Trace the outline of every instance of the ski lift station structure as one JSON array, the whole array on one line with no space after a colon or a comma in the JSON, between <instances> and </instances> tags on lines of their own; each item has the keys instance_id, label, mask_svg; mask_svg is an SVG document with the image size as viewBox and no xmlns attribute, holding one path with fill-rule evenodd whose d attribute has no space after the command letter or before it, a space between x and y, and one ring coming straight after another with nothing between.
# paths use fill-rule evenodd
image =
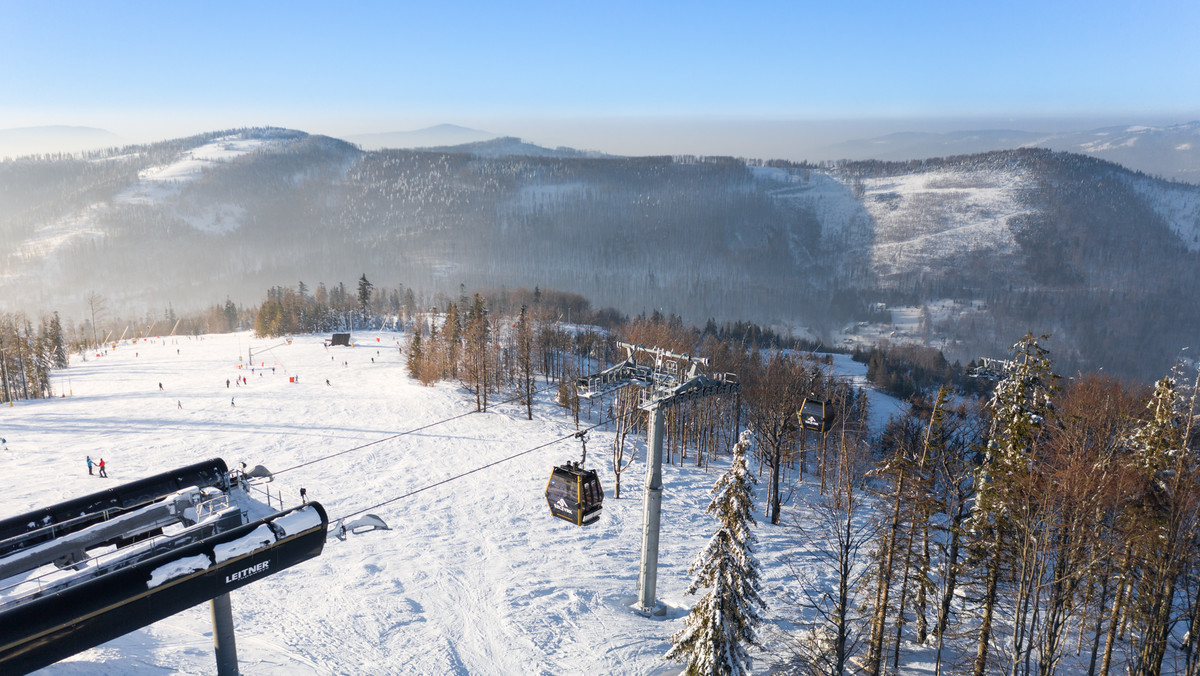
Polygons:
<instances>
[{"instance_id":1,"label":"ski lift station structure","mask_svg":"<svg viewBox=\"0 0 1200 676\"><path fill-rule=\"evenodd\" d=\"M248 497L254 475L229 470L223 459L214 458L0 521L0 673L13 674L34 671L206 601L211 601L218 675L236 675L238 670L229 592L321 554L327 535L328 515L317 501L278 511Z\"/></svg>"},{"instance_id":2,"label":"ski lift station structure","mask_svg":"<svg viewBox=\"0 0 1200 676\"><path fill-rule=\"evenodd\" d=\"M662 465L665 410L669 407L693 399L740 392L741 387L733 373L703 375L700 370L709 366L708 360L659 348L618 342L617 347L626 350L626 360L603 371L577 379L576 385L580 398L590 398L604 395L632 385L642 387L639 408L648 414L648 453L643 507L642 550L638 582L638 602L642 612L653 613L657 610L655 601L662 494ZM634 357L640 354L649 355L650 363L639 363Z\"/></svg>"}]
</instances>

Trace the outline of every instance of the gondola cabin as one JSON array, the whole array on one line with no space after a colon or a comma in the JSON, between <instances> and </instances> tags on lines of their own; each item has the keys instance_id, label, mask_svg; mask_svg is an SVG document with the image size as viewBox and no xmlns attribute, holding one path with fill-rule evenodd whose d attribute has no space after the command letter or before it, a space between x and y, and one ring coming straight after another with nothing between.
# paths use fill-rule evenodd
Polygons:
<instances>
[{"instance_id":1,"label":"gondola cabin","mask_svg":"<svg viewBox=\"0 0 1200 676\"><path fill-rule=\"evenodd\" d=\"M581 468L578 463L568 463L554 468L549 479L545 492L546 499L553 516L581 526L594 523L600 515L604 494L596 471Z\"/></svg>"},{"instance_id":2,"label":"gondola cabin","mask_svg":"<svg viewBox=\"0 0 1200 676\"><path fill-rule=\"evenodd\" d=\"M834 409L830 403L815 399L806 398L798 414L800 424L803 429L824 434L832 429L832 424L836 416Z\"/></svg>"}]
</instances>

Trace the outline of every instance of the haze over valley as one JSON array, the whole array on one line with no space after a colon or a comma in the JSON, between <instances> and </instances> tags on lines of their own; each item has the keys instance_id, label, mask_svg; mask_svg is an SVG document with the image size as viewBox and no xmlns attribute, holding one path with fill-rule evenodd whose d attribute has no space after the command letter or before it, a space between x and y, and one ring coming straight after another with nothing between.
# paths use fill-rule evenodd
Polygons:
<instances>
[{"instance_id":1,"label":"haze over valley","mask_svg":"<svg viewBox=\"0 0 1200 676\"><path fill-rule=\"evenodd\" d=\"M4 253L0 287L12 308L36 315L51 308L81 320L87 295L101 293L116 313L134 317L196 310L227 301L254 306L269 287L350 283L365 273L380 287L414 289L426 302L467 289L542 288L572 292L629 316L659 311L696 324L746 320L835 344L888 340L928 344L963 362L1001 352L1025 330L1054 334L1056 353L1070 368L1104 368L1132 377L1151 377L1172 361L1200 325L1200 311L1178 300L1196 285L1200 244L1200 187L1147 175L1088 155L1027 148L900 162L864 161L804 163L693 156L619 158L498 138L431 150L367 150L342 140L273 127L213 132L159 143L75 155L30 157L0 162L0 237Z\"/></svg>"},{"instance_id":2,"label":"haze over valley","mask_svg":"<svg viewBox=\"0 0 1200 676\"><path fill-rule=\"evenodd\" d=\"M0 14L0 574L0 673L147 675L214 672L256 674L753 674L1200 676L1200 155L1200 2L985 3L605 2L114 3L9 1Z\"/></svg>"}]
</instances>

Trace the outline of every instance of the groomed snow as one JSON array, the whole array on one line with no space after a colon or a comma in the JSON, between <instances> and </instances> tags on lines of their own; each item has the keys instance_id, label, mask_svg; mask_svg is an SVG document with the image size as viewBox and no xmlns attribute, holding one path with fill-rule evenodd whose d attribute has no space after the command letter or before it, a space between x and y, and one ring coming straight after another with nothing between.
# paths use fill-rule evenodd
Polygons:
<instances>
[{"instance_id":1,"label":"groomed snow","mask_svg":"<svg viewBox=\"0 0 1200 676\"><path fill-rule=\"evenodd\" d=\"M551 517L543 493L552 466L580 456L573 423L551 400L554 388L543 383L531 422L517 405L495 403L484 413L474 413L474 398L450 383L426 388L407 377L396 333L355 333L356 347L325 348L321 336L298 336L290 345L244 333L123 343L100 357L72 355L72 366L55 376L56 397L0 409L0 435L8 439L0 485L0 519L210 457L269 467L276 479L265 485L276 508L300 505L300 487L327 509L331 521L364 510L381 516L391 528L327 541L323 555L231 592L240 664L244 674L675 674L680 665L661 659L696 596L685 596L688 565L715 530L705 511L712 485L729 460L717 459L707 471L691 464L665 466L657 597L667 612L651 619L634 612L641 541L643 450L622 479L622 500L614 499L610 431L596 430L588 437L588 463L599 471L607 496L599 522L583 529ZM46 674L210 674L214 669L210 612L206 603L42 670ZM795 583L780 557L797 546L790 527L763 524L763 481L755 508L769 619L789 616L778 595ZM801 485L786 488L785 523L800 514L808 490ZM550 445L385 505L380 503L545 444ZM111 479L87 475L85 455L106 459ZM255 349L255 370L245 361L248 348Z\"/></svg>"}]
</instances>

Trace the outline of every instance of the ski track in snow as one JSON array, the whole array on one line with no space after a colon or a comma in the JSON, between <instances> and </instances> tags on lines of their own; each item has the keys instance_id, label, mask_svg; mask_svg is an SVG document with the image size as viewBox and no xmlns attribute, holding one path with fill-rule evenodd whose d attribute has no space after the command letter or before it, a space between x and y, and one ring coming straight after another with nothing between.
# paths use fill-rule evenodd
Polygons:
<instances>
[{"instance_id":1,"label":"ski track in snow","mask_svg":"<svg viewBox=\"0 0 1200 676\"><path fill-rule=\"evenodd\" d=\"M470 674L677 673L680 665L662 660L669 636L695 597L682 597L688 563L713 531L704 509L721 460L710 469L667 467L657 598L679 612L648 619L632 611L640 557L643 462L635 462L622 478L623 499L612 498L611 433L597 429L589 438L589 464L600 470L608 496L600 523L581 529L550 517L542 494L551 466L579 456L578 441L564 441L373 510L393 529L329 540L321 556L232 593L240 667L244 674ZM552 387L538 399L533 421L495 395L487 413L475 414L473 396L449 383L426 388L408 378L393 333L357 334L355 348L324 348L321 336L299 336L290 345L240 334L125 341L105 354L72 355L72 367L54 375L55 399L18 403L0 413L0 435L6 437L0 518L103 489L105 484L85 472L84 455L105 459L117 484L211 457L267 467L278 474L266 487L275 503L297 504L300 486L337 518L573 433L576 427L551 400ZM208 674L214 669L209 611L206 603L46 668L44 674ZM395 435L466 413L465 417L404 435ZM310 465L301 464L364 445L359 449ZM247 348L255 349L255 371L249 371Z\"/></svg>"},{"instance_id":2,"label":"ski track in snow","mask_svg":"<svg viewBox=\"0 0 1200 676\"><path fill-rule=\"evenodd\" d=\"M622 476L622 499L613 498L612 430L596 429L588 437L588 464L598 470L607 495L599 522L582 529L550 517L543 494L551 466L580 457L570 416L551 402L555 390L544 383L530 422L523 409L494 395L487 413L474 413L474 396L450 383L426 388L408 378L394 333L355 333L356 347L324 348L321 336L297 336L291 344L241 333L123 342L103 356L72 354L72 367L54 375L55 399L21 402L0 411L0 434L8 441L0 483L0 519L210 457L269 467L277 477L265 485L275 506L298 504L300 487L325 506L332 520L361 510L380 515L392 529L328 540L323 555L231 593L240 667L243 674L679 674L680 665L661 659L696 596L686 596L689 564L714 532L709 490L729 460L716 458L706 472L690 459L665 466L657 597L667 614L649 619L633 611L640 558L645 448L637 442L637 459ZM203 604L41 670L43 674L210 674L215 666L208 604ZM794 583L781 560L795 544L790 528L764 523L765 479L758 486L759 553L769 620L788 609L771 601ZM557 439L563 441L379 507L375 505ZM807 486L790 477L784 524L804 511ZM84 456L106 459L113 483L87 476ZM834 368L861 383L865 367L838 356ZM879 421L899 409L873 394ZM245 356L250 347L256 352L253 373Z\"/></svg>"}]
</instances>

